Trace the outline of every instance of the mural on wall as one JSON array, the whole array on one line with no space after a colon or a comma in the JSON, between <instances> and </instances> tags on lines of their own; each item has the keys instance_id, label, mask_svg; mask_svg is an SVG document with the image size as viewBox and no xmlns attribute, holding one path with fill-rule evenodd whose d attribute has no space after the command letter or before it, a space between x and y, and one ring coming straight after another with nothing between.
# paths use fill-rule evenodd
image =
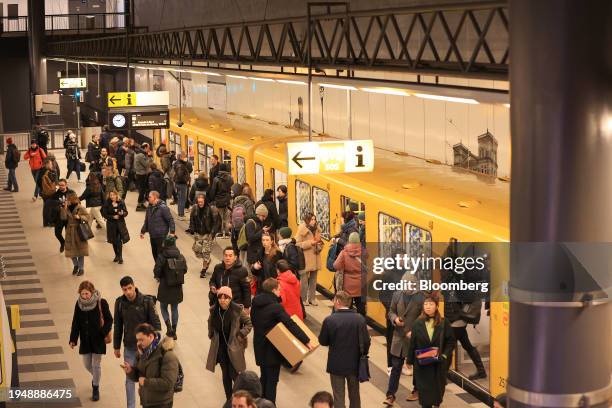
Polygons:
<instances>
[{"instance_id":1,"label":"mural on wall","mask_svg":"<svg viewBox=\"0 0 612 408\"><path fill-rule=\"evenodd\" d=\"M470 149L461 142L453 145L453 166L464 168L473 171L489 175L497 176L498 165L497 158L498 142L494 135L487 131L477 137L478 145L478 155L471 152Z\"/></svg>"},{"instance_id":2,"label":"mural on wall","mask_svg":"<svg viewBox=\"0 0 612 408\"><path fill-rule=\"evenodd\" d=\"M181 82L181 103L182 107L192 107L193 89L193 84L191 78L187 78L184 76L189 74L183 74Z\"/></svg>"}]
</instances>

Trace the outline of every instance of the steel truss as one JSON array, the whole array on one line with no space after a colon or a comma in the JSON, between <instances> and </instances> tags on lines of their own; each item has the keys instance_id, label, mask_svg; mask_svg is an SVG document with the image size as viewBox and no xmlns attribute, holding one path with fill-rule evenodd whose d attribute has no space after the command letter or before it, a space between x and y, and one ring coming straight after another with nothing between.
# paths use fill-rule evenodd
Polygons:
<instances>
[{"instance_id":1,"label":"steel truss","mask_svg":"<svg viewBox=\"0 0 612 408\"><path fill-rule=\"evenodd\" d=\"M69 41L50 42L47 47L47 55L51 57L109 59L124 59L128 53L131 61L141 62L171 60L243 65L297 67L307 67L309 50L312 66L319 69L399 71L424 74L506 80L508 76L509 48L508 23L508 11L506 2L490 1L473 3L322 14L293 18L176 29L163 31Z\"/></svg>"}]
</instances>

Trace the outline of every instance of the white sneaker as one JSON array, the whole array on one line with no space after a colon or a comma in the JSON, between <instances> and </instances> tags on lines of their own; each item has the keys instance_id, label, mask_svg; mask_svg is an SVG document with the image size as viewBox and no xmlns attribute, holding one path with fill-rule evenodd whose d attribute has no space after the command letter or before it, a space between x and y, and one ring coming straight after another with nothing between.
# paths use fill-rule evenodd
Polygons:
<instances>
[{"instance_id":1,"label":"white sneaker","mask_svg":"<svg viewBox=\"0 0 612 408\"><path fill-rule=\"evenodd\" d=\"M413 370L411 366L405 365L404 365L402 369L402 374L408 376L414 375L413 374Z\"/></svg>"},{"instance_id":2,"label":"white sneaker","mask_svg":"<svg viewBox=\"0 0 612 408\"><path fill-rule=\"evenodd\" d=\"M392 370L392 367L387 367L387 374L390 375Z\"/></svg>"}]
</instances>

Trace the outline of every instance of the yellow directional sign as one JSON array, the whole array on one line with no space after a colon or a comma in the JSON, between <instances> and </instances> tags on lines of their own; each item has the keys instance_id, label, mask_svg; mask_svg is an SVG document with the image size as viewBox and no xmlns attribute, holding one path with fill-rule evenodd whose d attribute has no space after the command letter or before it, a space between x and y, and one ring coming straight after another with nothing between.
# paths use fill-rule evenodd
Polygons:
<instances>
[{"instance_id":1,"label":"yellow directional sign","mask_svg":"<svg viewBox=\"0 0 612 408\"><path fill-rule=\"evenodd\" d=\"M109 92L107 97L108 103L108 107L112 108L119 107L146 106L167 106L169 103L169 95L168 91L159 91L155 92Z\"/></svg>"},{"instance_id":2,"label":"yellow directional sign","mask_svg":"<svg viewBox=\"0 0 612 408\"><path fill-rule=\"evenodd\" d=\"M84 77L80 78L60 78L59 81L60 87L61 89L70 88L85 88L87 85L87 79Z\"/></svg>"},{"instance_id":3,"label":"yellow directional sign","mask_svg":"<svg viewBox=\"0 0 612 408\"><path fill-rule=\"evenodd\" d=\"M318 142L288 143L287 146L289 174L345 173L360 172L369 172L373 171L374 163L374 149L372 140L352 140L348 141Z\"/></svg>"}]
</instances>

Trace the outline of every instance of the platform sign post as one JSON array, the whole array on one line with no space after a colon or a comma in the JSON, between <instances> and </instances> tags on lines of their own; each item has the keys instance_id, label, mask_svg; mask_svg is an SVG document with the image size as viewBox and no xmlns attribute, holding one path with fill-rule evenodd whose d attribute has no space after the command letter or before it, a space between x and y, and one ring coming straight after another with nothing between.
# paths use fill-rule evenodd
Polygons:
<instances>
[{"instance_id":1,"label":"platform sign post","mask_svg":"<svg viewBox=\"0 0 612 408\"><path fill-rule=\"evenodd\" d=\"M60 89L67 89L86 88L87 86L87 78L83 77L79 77L81 78L60 78L59 81Z\"/></svg>"},{"instance_id":2,"label":"platform sign post","mask_svg":"<svg viewBox=\"0 0 612 408\"><path fill-rule=\"evenodd\" d=\"M374 167L374 149L372 140L351 140L348 141L314 142L292 143L287 144L288 169L290 175L305 174L351 173L362 172L372 172Z\"/></svg>"}]
</instances>

